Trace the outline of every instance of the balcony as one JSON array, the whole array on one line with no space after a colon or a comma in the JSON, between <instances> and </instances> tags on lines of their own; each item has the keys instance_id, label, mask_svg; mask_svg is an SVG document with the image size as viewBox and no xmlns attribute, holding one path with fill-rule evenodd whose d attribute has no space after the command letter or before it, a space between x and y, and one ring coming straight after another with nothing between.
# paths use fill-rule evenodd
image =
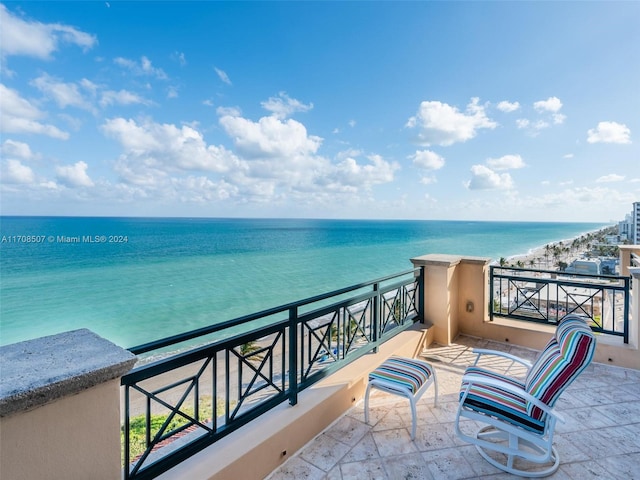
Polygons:
<instances>
[{"instance_id":1,"label":"balcony","mask_svg":"<svg viewBox=\"0 0 640 480\"><path fill-rule=\"evenodd\" d=\"M476 358L470 351L474 347L500 350L531 360L537 356L537 351L521 347L462 335L450 346L433 345L423 351L420 357L428 361L436 368L439 384L439 406L433 407L433 390L428 390L418 403L418 425L415 442L410 439L411 415L408 400L374 390L370 402L370 426L364 423L363 401L356 405L270 474L267 480L330 479L357 480L368 478L396 480L402 478L437 479L487 478L505 478L509 476L485 461L474 447L457 439L453 428L462 373ZM560 470L550 478L635 478L640 459L640 371L593 363L562 395L556 406L568 421L556 427L555 444L561 458ZM498 369L494 362L490 367Z\"/></svg>"},{"instance_id":2,"label":"balcony","mask_svg":"<svg viewBox=\"0 0 640 480\"><path fill-rule=\"evenodd\" d=\"M240 333L156 363L138 367L126 374L135 360L129 352L82 332L2 348L3 373L0 406L2 437L0 476L4 478L120 478L123 474L119 437L123 412L127 429L131 408L147 412L146 466L130 466L142 457L124 454L125 475L134 478L287 478L362 478L363 472L373 470L372 479L422 472L425 478L453 478L457 468L462 479L496 473L472 448L456 440L451 424L462 371L470 363L470 349L476 344L509 351L530 358L545 344L554 329L552 318L532 323L506 315L490 316L489 259L439 255L414 258L409 280L365 284L352 296L341 290L336 300L319 295L320 306L286 305L264 313L265 319L285 315L285 319L263 324L249 333ZM632 266L627 270L634 280L630 306L609 309L623 313L624 318L607 323L602 319L603 308L584 308L584 302L572 305L590 313L599 339L594 363L558 402L570 422L557 428L563 472L585 471L624 471L625 465L640 460L639 428L640 340L640 268ZM407 429L408 404L380 393L373 394L372 425L363 424L362 399L368 373L392 354L426 357L437 370L441 392L440 405L433 408L429 391L419 405L418 437L411 443ZM211 419L183 409L183 402L192 392L198 402L201 381L208 381L214 398L225 398ZM159 404L188 423L169 428L150 427L151 405ZM176 342L214 333L218 327L141 347L134 353L164 348ZM190 371L177 381L157 382L161 373L190 366L197 360L204 364L196 373ZM187 384L186 394L169 401L163 393ZM242 353L240 347L257 339L264 341L257 352ZM28 356L31 362L8 372L4 366ZM252 315L225 325L231 329L246 321L259 320L263 315ZM229 358L251 375L247 379L230 368ZM46 452L47 462L29 461L34 451ZM609 466L615 450L624 454L616 468ZM128 389L142 394L137 403L130 403ZM37 383L22 374L31 369L40 376ZM609 286L596 285L597 292L609 291ZM626 250L628 261L639 248ZM147 389L142 382L158 383ZM281 352L277 362L273 352Z\"/></svg>"}]
</instances>

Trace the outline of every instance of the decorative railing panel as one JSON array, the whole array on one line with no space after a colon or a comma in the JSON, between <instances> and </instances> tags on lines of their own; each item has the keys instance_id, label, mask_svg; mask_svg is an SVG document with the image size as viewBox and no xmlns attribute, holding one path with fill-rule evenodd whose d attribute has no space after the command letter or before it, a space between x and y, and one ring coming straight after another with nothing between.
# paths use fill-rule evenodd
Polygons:
<instances>
[{"instance_id":1,"label":"decorative railing panel","mask_svg":"<svg viewBox=\"0 0 640 480\"><path fill-rule=\"evenodd\" d=\"M594 331L624 337L624 342L628 343L629 329L630 277L607 275L568 274L563 272L492 266L490 272L491 305L490 309L491 317L508 317L527 321L556 324L567 314L572 313L583 316L589 323Z\"/></svg>"},{"instance_id":2,"label":"decorative railing panel","mask_svg":"<svg viewBox=\"0 0 640 480\"><path fill-rule=\"evenodd\" d=\"M361 356L375 350L380 344L420 319L418 306L421 270L410 270L398 274L268 310L130 349L134 354L160 359L144 362L122 378L124 407L123 438L124 479L153 478L283 402L297 403L299 392ZM165 352L181 348L184 352L171 354Z\"/></svg>"}]
</instances>

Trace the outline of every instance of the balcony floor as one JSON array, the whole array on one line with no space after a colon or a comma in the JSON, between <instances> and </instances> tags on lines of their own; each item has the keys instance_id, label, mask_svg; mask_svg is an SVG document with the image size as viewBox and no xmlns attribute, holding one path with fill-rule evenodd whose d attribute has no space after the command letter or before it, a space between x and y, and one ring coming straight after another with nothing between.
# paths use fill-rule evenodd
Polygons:
<instances>
[{"instance_id":1,"label":"balcony floor","mask_svg":"<svg viewBox=\"0 0 640 480\"><path fill-rule=\"evenodd\" d=\"M418 424L415 442L410 439L411 415L408 400L372 389L370 404L370 426L364 423L364 401L360 402L271 474L269 480L300 480L427 479L516 478L493 467L482 458L473 446L458 440L453 429L461 377L464 370L476 357L470 352L473 347L501 350L533 361L538 352L516 346L461 336L457 344L447 347L431 347L422 356L436 368L439 386L439 406L433 406L433 386L418 403ZM564 393L555 406L566 417L566 424L557 424L554 443L559 452L561 463L559 470L548 479L640 479L640 371L592 363ZM495 369L504 368L507 363L496 362L483 364Z\"/></svg>"}]
</instances>

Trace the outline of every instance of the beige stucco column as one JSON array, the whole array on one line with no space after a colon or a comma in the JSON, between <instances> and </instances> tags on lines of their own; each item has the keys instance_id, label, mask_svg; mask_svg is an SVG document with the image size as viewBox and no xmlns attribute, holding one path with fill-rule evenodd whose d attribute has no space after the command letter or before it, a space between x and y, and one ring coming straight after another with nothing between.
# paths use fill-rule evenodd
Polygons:
<instances>
[{"instance_id":1,"label":"beige stucco column","mask_svg":"<svg viewBox=\"0 0 640 480\"><path fill-rule=\"evenodd\" d=\"M487 269L490 259L482 257L466 257L442 254L430 254L410 259L415 268L424 268L424 292L423 305L425 320L433 324L435 342L442 345L450 345L460 332L462 323L471 326L475 323L480 324L487 319L488 292Z\"/></svg>"},{"instance_id":2,"label":"beige stucco column","mask_svg":"<svg viewBox=\"0 0 640 480\"><path fill-rule=\"evenodd\" d=\"M76 480L96 479L117 480L122 478L120 428L120 377L132 368L136 360L134 355L86 329L83 329L0 347L2 374L0 380L0 478L10 480L55 479Z\"/></svg>"},{"instance_id":3,"label":"beige stucco column","mask_svg":"<svg viewBox=\"0 0 640 480\"><path fill-rule=\"evenodd\" d=\"M620 275L625 276L630 276L629 268L631 265L631 254L633 253L640 256L640 245L619 245L619 254L620 266L619 264Z\"/></svg>"}]
</instances>

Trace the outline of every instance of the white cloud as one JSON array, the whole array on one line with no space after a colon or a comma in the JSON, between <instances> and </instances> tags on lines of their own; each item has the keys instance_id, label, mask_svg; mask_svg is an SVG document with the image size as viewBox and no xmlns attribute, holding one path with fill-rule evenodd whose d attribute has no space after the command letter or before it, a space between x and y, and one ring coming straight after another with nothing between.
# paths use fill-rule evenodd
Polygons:
<instances>
[{"instance_id":1,"label":"white cloud","mask_svg":"<svg viewBox=\"0 0 640 480\"><path fill-rule=\"evenodd\" d=\"M295 112L307 112L313 108L313 103L306 105L299 101L291 98L284 92L280 92L278 97L271 97L266 101L261 103L262 107L273 114L277 119L283 119L288 117Z\"/></svg>"},{"instance_id":2,"label":"white cloud","mask_svg":"<svg viewBox=\"0 0 640 480\"><path fill-rule=\"evenodd\" d=\"M520 155L514 154L516 155L505 155L499 158L488 158L486 164L494 170L500 170L517 169L524 168L526 165Z\"/></svg>"},{"instance_id":3,"label":"white cloud","mask_svg":"<svg viewBox=\"0 0 640 480\"><path fill-rule=\"evenodd\" d=\"M626 125L613 122L604 121L606 122L599 122L595 129L589 129L587 141L589 143L606 143L629 144L631 143L630 134L630 130Z\"/></svg>"},{"instance_id":4,"label":"white cloud","mask_svg":"<svg viewBox=\"0 0 640 480\"><path fill-rule=\"evenodd\" d=\"M8 139L3 142L0 150L4 158L12 157L27 160L33 159L35 155L34 155L29 145L25 143Z\"/></svg>"},{"instance_id":5,"label":"white cloud","mask_svg":"<svg viewBox=\"0 0 640 480\"><path fill-rule=\"evenodd\" d=\"M395 171L400 167L395 163L390 163L386 161L379 155L371 155L367 157L369 162L368 164L358 164L356 160L350 157L346 159L335 167L334 178L339 179L340 183L356 187L362 186L367 189L376 184L388 183L393 180Z\"/></svg>"},{"instance_id":6,"label":"white cloud","mask_svg":"<svg viewBox=\"0 0 640 480\"><path fill-rule=\"evenodd\" d=\"M150 105L151 102L140 96L132 92L125 90L117 91L107 90L101 93L100 104L103 107L114 105L128 105L137 104Z\"/></svg>"},{"instance_id":7,"label":"white cloud","mask_svg":"<svg viewBox=\"0 0 640 480\"><path fill-rule=\"evenodd\" d=\"M426 146L434 144L444 146L448 146L458 142L464 142L475 137L478 130L483 128L494 129L498 124L486 116L483 106L479 106L479 99L474 97L468 105L464 113L459 111L456 107L437 101L423 101L420 105L417 115L409 119L406 125L409 128L418 128L417 143Z\"/></svg>"},{"instance_id":8,"label":"white cloud","mask_svg":"<svg viewBox=\"0 0 640 480\"><path fill-rule=\"evenodd\" d=\"M97 42L97 38L93 35L81 31L69 26L61 24L45 24L35 21L26 20L12 14L4 5L0 4L0 42L2 46L1 53L2 57L22 55L45 59L49 59L58 48L60 43L66 43L79 46L86 50L92 48Z\"/></svg>"},{"instance_id":9,"label":"white cloud","mask_svg":"<svg viewBox=\"0 0 640 480\"><path fill-rule=\"evenodd\" d=\"M222 147L207 145L201 133L189 126L178 127L171 124L160 124L148 121L139 124L133 119L116 118L106 121L102 129L107 135L115 139L122 145L124 152L117 164L117 170L128 182L145 184L160 177L165 177L170 172L195 170L196 171L227 172L233 165L238 166L238 160L233 154Z\"/></svg>"},{"instance_id":10,"label":"white cloud","mask_svg":"<svg viewBox=\"0 0 640 480\"><path fill-rule=\"evenodd\" d=\"M562 157L566 159L570 159L574 158L574 154L572 153L568 153L570 154L566 154Z\"/></svg>"},{"instance_id":11,"label":"white cloud","mask_svg":"<svg viewBox=\"0 0 640 480\"><path fill-rule=\"evenodd\" d=\"M35 180L35 176L33 170L29 167L22 164L19 160L13 159L8 159L3 163L2 174L2 183L17 184L32 184Z\"/></svg>"},{"instance_id":12,"label":"white cloud","mask_svg":"<svg viewBox=\"0 0 640 480\"><path fill-rule=\"evenodd\" d=\"M409 156L408 158L412 159L413 163L420 168L428 170L437 170L441 168L445 165L445 159L441 156L434 152L429 150L423 150L419 151L416 151L414 155Z\"/></svg>"},{"instance_id":13,"label":"white cloud","mask_svg":"<svg viewBox=\"0 0 640 480\"><path fill-rule=\"evenodd\" d=\"M219 108L220 124L235 145L235 151L227 150L224 146L208 145L195 125L178 127L174 125L160 124L148 120L140 122L131 119L113 118L101 126L105 134L117 140L124 151L115 163L115 171L134 197L160 197L183 201L201 201L195 199L229 199L239 202L277 203L291 201L301 205L329 201L370 191L376 185L393 181L395 171L400 168L397 163L386 161L380 155L371 154L359 160L361 152L353 149L337 154L337 164L317 153L323 139L309 135L302 124L293 120L281 121L274 116L264 117L255 122L241 117L236 109ZM178 188L193 188L195 191L182 191Z\"/></svg>"},{"instance_id":14,"label":"white cloud","mask_svg":"<svg viewBox=\"0 0 640 480\"><path fill-rule=\"evenodd\" d=\"M41 123L39 120L46 116L41 111L27 100L22 98L16 91L8 88L0 83L0 110L2 113L0 116L0 132L7 133L29 133L46 135L51 137L65 140L69 138L69 134L50 124Z\"/></svg>"},{"instance_id":15,"label":"white cloud","mask_svg":"<svg viewBox=\"0 0 640 480\"><path fill-rule=\"evenodd\" d=\"M437 178L436 180L435 176L424 176L420 178L420 183L424 185L429 185L435 183L437 183Z\"/></svg>"},{"instance_id":16,"label":"white cloud","mask_svg":"<svg viewBox=\"0 0 640 480\"><path fill-rule=\"evenodd\" d=\"M524 118L516 120L516 125L518 129L526 130L528 135L535 137L539 135L541 131L555 125L559 125L564 123L566 119L566 115L559 113L563 103L556 97L549 97L548 99L534 102L533 106L540 118L534 121Z\"/></svg>"},{"instance_id":17,"label":"white cloud","mask_svg":"<svg viewBox=\"0 0 640 480\"><path fill-rule=\"evenodd\" d=\"M224 83L228 85L232 85L232 83L229 77L226 72L216 67L214 67L214 69L220 80Z\"/></svg>"},{"instance_id":18,"label":"white cloud","mask_svg":"<svg viewBox=\"0 0 640 480\"><path fill-rule=\"evenodd\" d=\"M304 125L292 119L282 121L274 116L262 117L257 123L239 116L226 114L220 118L220 123L226 132L232 139L241 156L250 158L263 157L290 157L294 155L301 155L305 156L316 153L322 142L322 138L308 135Z\"/></svg>"},{"instance_id":19,"label":"white cloud","mask_svg":"<svg viewBox=\"0 0 640 480\"><path fill-rule=\"evenodd\" d=\"M89 90L89 95L95 92L96 86L89 81L79 84L62 82L51 76L45 74L31 81L31 84L45 94L61 108L74 107L89 111L94 111L91 101L84 95L86 94L80 90L85 89Z\"/></svg>"},{"instance_id":20,"label":"white cloud","mask_svg":"<svg viewBox=\"0 0 640 480\"><path fill-rule=\"evenodd\" d=\"M177 51L172 54L171 58L176 61L181 65L179 66L186 66L187 63L185 55L183 52L177 52Z\"/></svg>"},{"instance_id":21,"label":"white cloud","mask_svg":"<svg viewBox=\"0 0 640 480\"><path fill-rule=\"evenodd\" d=\"M562 103L559 98L555 97L550 97L546 100L536 101L534 104L534 109L539 112L548 112L557 113L562 107Z\"/></svg>"},{"instance_id":22,"label":"white cloud","mask_svg":"<svg viewBox=\"0 0 640 480\"><path fill-rule=\"evenodd\" d=\"M87 173L88 165L84 161L80 161L72 165L58 166L55 168L58 181L63 184L70 187L91 187L95 184L93 182Z\"/></svg>"},{"instance_id":23,"label":"white cloud","mask_svg":"<svg viewBox=\"0 0 640 480\"><path fill-rule=\"evenodd\" d=\"M610 174L603 176L599 177L596 181L598 183L604 183L619 182L624 180L625 178L624 176L616 174Z\"/></svg>"},{"instance_id":24,"label":"white cloud","mask_svg":"<svg viewBox=\"0 0 640 480\"><path fill-rule=\"evenodd\" d=\"M472 165L471 170L472 176L470 181L466 182L465 185L469 190L506 189L507 190L512 188L513 184L511 176L507 173L499 174L495 172L486 166L482 165Z\"/></svg>"},{"instance_id":25,"label":"white cloud","mask_svg":"<svg viewBox=\"0 0 640 480\"><path fill-rule=\"evenodd\" d=\"M164 80L168 78L166 74L162 69L154 67L151 61L146 56L142 56L140 62L136 62L135 60L128 59L121 57L114 58L114 63L131 71L134 75L143 76L150 76L162 80Z\"/></svg>"},{"instance_id":26,"label":"white cloud","mask_svg":"<svg viewBox=\"0 0 640 480\"><path fill-rule=\"evenodd\" d=\"M497 108L501 111L508 113L518 110L520 106L519 102L514 102L502 101L498 103Z\"/></svg>"}]
</instances>

